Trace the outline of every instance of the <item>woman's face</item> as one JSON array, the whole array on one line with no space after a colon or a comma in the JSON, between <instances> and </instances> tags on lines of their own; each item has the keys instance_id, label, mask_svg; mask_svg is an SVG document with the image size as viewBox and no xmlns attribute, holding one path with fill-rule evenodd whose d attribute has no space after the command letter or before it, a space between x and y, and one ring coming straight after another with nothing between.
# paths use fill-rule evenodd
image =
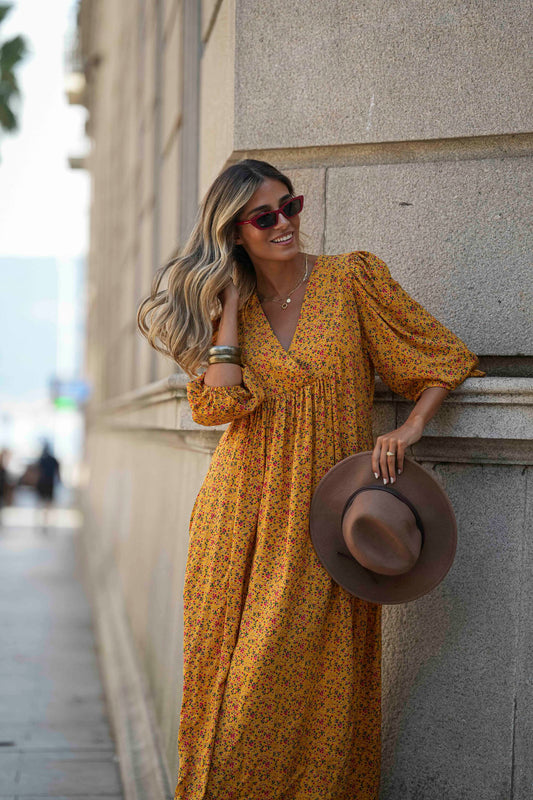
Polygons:
<instances>
[{"instance_id":1,"label":"woman's face","mask_svg":"<svg viewBox=\"0 0 533 800\"><path fill-rule=\"evenodd\" d=\"M299 233L300 219L298 214L287 219L280 212L277 224L273 227L261 230L251 224L235 226L235 243L242 245L252 260L270 261L291 260L299 253ZM262 211L276 210L292 196L283 182L274 179L266 178L248 202L239 216L239 220L243 221L249 219ZM277 242L281 238L286 241ZM286 238L290 233L290 239Z\"/></svg>"}]
</instances>

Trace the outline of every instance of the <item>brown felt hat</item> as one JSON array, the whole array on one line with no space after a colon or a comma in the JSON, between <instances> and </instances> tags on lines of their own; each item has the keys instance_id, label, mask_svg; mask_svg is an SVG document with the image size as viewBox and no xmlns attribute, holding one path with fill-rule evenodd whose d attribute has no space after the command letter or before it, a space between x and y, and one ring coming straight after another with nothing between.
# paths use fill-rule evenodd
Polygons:
<instances>
[{"instance_id":1,"label":"brown felt hat","mask_svg":"<svg viewBox=\"0 0 533 800\"><path fill-rule=\"evenodd\" d=\"M334 580L352 594L362 599L379 604L405 603L428 593L440 583L452 565L456 551L457 531L454 513L447 495L434 477L411 459L405 458L403 471L392 486L374 478L371 466L371 451L350 456L337 464L320 480L312 499L310 517L311 538L319 559Z\"/></svg>"}]
</instances>

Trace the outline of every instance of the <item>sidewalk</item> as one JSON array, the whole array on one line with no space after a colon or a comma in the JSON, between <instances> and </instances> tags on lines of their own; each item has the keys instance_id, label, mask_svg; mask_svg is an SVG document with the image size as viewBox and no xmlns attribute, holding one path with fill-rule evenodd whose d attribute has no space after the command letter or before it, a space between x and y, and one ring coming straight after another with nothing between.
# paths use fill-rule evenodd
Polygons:
<instances>
[{"instance_id":1,"label":"sidewalk","mask_svg":"<svg viewBox=\"0 0 533 800\"><path fill-rule=\"evenodd\" d=\"M67 800L123 799L114 745L110 733L95 649L89 604L80 582L76 551L76 538L80 522L78 512L66 507L51 510L49 524L44 528L34 525L38 517L27 490L19 490L18 505L3 510L0 531L0 800L35 800L40 797Z\"/></svg>"}]
</instances>

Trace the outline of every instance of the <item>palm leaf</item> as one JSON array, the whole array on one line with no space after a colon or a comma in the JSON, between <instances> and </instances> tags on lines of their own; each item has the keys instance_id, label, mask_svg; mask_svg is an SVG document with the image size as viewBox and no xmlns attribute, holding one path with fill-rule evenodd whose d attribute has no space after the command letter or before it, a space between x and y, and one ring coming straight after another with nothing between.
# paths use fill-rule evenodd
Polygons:
<instances>
[{"instance_id":1,"label":"palm leaf","mask_svg":"<svg viewBox=\"0 0 533 800\"><path fill-rule=\"evenodd\" d=\"M25 39L19 35L3 43L0 47L0 131L12 132L18 129L17 117L13 109L12 101L20 92L15 73L15 68L24 58L28 53L28 49ZM0 25L12 8L12 4L0 3Z\"/></svg>"},{"instance_id":2,"label":"palm leaf","mask_svg":"<svg viewBox=\"0 0 533 800\"><path fill-rule=\"evenodd\" d=\"M7 15L11 10L12 8L12 4L8 4L2 3L0 5L0 23L3 23L2 22Z\"/></svg>"},{"instance_id":3,"label":"palm leaf","mask_svg":"<svg viewBox=\"0 0 533 800\"><path fill-rule=\"evenodd\" d=\"M3 128L5 131L12 132L18 129L17 120L14 114L8 104L0 97L0 128Z\"/></svg>"},{"instance_id":4,"label":"palm leaf","mask_svg":"<svg viewBox=\"0 0 533 800\"><path fill-rule=\"evenodd\" d=\"M16 64L22 60L27 55L28 51L25 41L22 36L16 36L16 37L3 43L0 47L0 73L2 76L4 72L10 72Z\"/></svg>"},{"instance_id":5,"label":"palm leaf","mask_svg":"<svg viewBox=\"0 0 533 800\"><path fill-rule=\"evenodd\" d=\"M15 77L13 74L13 80L0 80L0 101L7 102L13 97L18 96L20 93L18 86L15 79Z\"/></svg>"}]
</instances>

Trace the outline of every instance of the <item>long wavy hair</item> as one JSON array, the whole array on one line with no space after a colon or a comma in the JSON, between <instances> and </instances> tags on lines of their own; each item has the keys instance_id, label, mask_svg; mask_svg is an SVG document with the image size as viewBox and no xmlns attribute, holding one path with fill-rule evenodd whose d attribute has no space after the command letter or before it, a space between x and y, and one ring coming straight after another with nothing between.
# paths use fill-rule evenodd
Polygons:
<instances>
[{"instance_id":1,"label":"long wavy hair","mask_svg":"<svg viewBox=\"0 0 533 800\"><path fill-rule=\"evenodd\" d=\"M289 178L267 162L247 158L227 168L219 174L207 192L199 208L195 225L182 253L158 269L153 278L150 295L140 303L137 313L137 326L154 349L173 360L190 376L195 376L207 362L207 352L212 343L213 321L221 315L220 294L232 279L238 290L241 307L249 301L255 289L256 279L254 267L243 246L234 243L234 225L243 209L265 178L280 180L293 195L293 185ZM166 290L160 288L164 276L168 277Z\"/></svg>"}]
</instances>

